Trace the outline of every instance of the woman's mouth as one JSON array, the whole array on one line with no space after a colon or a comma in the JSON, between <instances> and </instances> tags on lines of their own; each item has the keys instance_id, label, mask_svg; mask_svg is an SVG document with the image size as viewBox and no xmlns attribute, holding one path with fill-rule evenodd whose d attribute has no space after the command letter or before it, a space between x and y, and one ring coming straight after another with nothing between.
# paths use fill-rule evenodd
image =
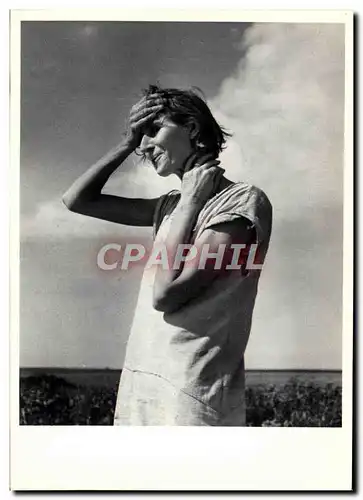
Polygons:
<instances>
[{"instance_id":1,"label":"woman's mouth","mask_svg":"<svg viewBox=\"0 0 363 500\"><path fill-rule=\"evenodd\" d=\"M158 154L152 157L152 162L154 165L155 166L156 166L159 159L162 155L164 153L158 153Z\"/></svg>"}]
</instances>

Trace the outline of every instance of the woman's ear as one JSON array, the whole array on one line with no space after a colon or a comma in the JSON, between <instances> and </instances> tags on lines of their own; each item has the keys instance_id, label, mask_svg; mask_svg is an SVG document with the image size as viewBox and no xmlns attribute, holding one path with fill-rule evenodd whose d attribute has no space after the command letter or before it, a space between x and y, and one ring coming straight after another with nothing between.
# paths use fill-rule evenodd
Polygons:
<instances>
[{"instance_id":1,"label":"woman's ear","mask_svg":"<svg viewBox=\"0 0 363 500\"><path fill-rule=\"evenodd\" d=\"M195 121L191 121L188 126L190 137L190 138L194 142L197 137L199 133L200 129L199 124Z\"/></svg>"}]
</instances>

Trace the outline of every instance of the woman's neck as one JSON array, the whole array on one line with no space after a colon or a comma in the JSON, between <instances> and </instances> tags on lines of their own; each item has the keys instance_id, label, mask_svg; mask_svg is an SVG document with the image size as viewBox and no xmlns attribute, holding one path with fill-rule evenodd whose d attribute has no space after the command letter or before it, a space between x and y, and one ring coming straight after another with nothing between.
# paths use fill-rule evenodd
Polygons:
<instances>
[{"instance_id":1,"label":"woman's neck","mask_svg":"<svg viewBox=\"0 0 363 500\"><path fill-rule=\"evenodd\" d=\"M217 194L223 190L230 185L234 184L233 183L232 181L228 179L223 176L222 175L220 182L216 191L215 194Z\"/></svg>"}]
</instances>

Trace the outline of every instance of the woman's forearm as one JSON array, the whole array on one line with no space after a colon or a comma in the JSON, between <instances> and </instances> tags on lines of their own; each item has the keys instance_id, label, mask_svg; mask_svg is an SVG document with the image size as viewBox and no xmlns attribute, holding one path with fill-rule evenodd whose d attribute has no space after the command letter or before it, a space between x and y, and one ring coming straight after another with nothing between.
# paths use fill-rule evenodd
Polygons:
<instances>
[{"instance_id":1,"label":"woman's forearm","mask_svg":"<svg viewBox=\"0 0 363 500\"><path fill-rule=\"evenodd\" d=\"M192 231L200 211L210 197L216 190L219 184L222 175L224 171L217 166L220 162L214 159L206 161L210 155L206 155L198 159L202 164L189 168L193 165L187 165L182 179L181 196L178 204L173 214L173 220L165 242L167 251L168 265L166 270L159 267L157 269L154 286L154 307L159 310L163 310L163 305L173 284L181 274L183 270L185 259L181 258L180 252L183 244L190 244ZM194 163L196 159L195 154L190 161Z\"/></svg>"},{"instance_id":2,"label":"woman's forearm","mask_svg":"<svg viewBox=\"0 0 363 500\"><path fill-rule=\"evenodd\" d=\"M183 260L179 254L177 257L177 252L180 252L183 244L189 244L191 239L192 231L201 207L189 201L184 201L182 197L173 214L173 220L168 234L164 243L167 250L168 262L167 269L161 269L159 265L155 276L154 291L154 300L159 301L167 291L168 287L180 274L183 268Z\"/></svg>"},{"instance_id":3,"label":"woman's forearm","mask_svg":"<svg viewBox=\"0 0 363 500\"><path fill-rule=\"evenodd\" d=\"M89 201L97 198L106 182L112 174L134 150L134 146L126 139L125 139L92 166L72 184L63 196L63 201L68 208L70 208L80 202Z\"/></svg>"}]
</instances>

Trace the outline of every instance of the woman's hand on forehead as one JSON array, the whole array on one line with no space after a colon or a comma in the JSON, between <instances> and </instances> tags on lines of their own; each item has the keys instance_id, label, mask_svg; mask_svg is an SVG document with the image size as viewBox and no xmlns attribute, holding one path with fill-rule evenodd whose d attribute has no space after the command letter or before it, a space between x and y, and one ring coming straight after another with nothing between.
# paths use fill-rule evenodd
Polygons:
<instances>
[{"instance_id":1,"label":"woman's hand on forehead","mask_svg":"<svg viewBox=\"0 0 363 500\"><path fill-rule=\"evenodd\" d=\"M166 103L166 100L157 95L155 98L153 94L147 97L144 97L137 103L131 108L130 114L130 118L132 122L136 122L143 119L147 119L152 117L155 118L157 114L161 112Z\"/></svg>"},{"instance_id":2,"label":"woman's hand on forehead","mask_svg":"<svg viewBox=\"0 0 363 500\"><path fill-rule=\"evenodd\" d=\"M167 102L166 98L162 98L159 94L151 94L147 96L144 96L134 107L133 105L132 111L136 112L140 112L143 110L145 111L157 106L165 106Z\"/></svg>"},{"instance_id":3,"label":"woman's hand on forehead","mask_svg":"<svg viewBox=\"0 0 363 500\"><path fill-rule=\"evenodd\" d=\"M144 127L152 122L162 110L166 102L159 94L151 94L148 96L144 96L139 102L132 106L129 117L129 130L126 136L129 142L134 149L140 145Z\"/></svg>"}]
</instances>

